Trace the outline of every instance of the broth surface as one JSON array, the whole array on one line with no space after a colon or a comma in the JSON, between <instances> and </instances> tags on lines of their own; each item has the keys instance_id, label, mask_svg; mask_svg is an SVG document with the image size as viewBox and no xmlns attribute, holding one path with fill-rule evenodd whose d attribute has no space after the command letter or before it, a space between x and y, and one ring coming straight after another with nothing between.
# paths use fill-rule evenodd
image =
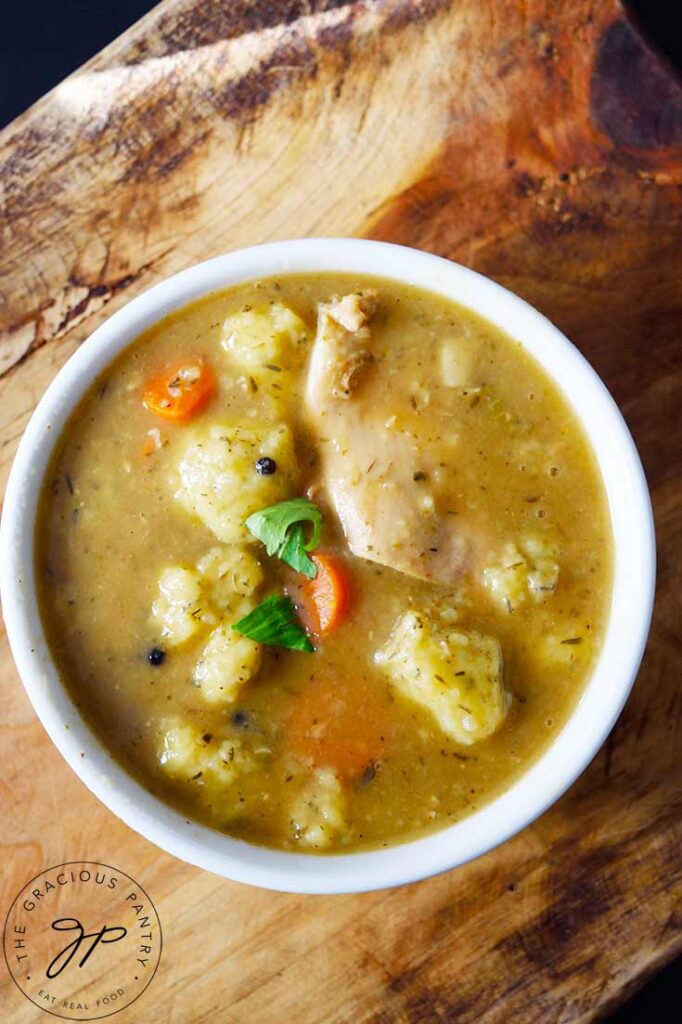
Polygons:
<instances>
[{"instance_id":1,"label":"broth surface","mask_svg":"<svg viewBox=\"0 0 682 1024\"><path fill-rule=\"evenodd\" d=\"M433 294L385 279L351 275L287 275L241 285L188 305L147 331L98 378L70 419L46 476L38 524L37 573L43 622L56 661L77 706L116 758L148 788L192 817L251 842L316 852L384 846L463 818L509 787L558 734L581 694L598 653L610 605L612 541L605 494L594 456L578 422L557 388L519 343L468 310ZM275 500L309 494L325 513L320 551L335 554L350 582L349 607L335 631L313 639L315 653L262 647L259 668L234 692L212 693L197 667L215 630L241 616L193 606L196 631L183 642L169 642L159 623L160 579L170 566L192 572L213 549L234 549L177 496L179 468L192 440L200 448L212 424L273 429L281 423L290 429L296 453L292 481ZM396 472L395 500L424 510L425 522L447 522L451 537L463 536L467 553L453 556L452 581L420 577L351 553L324 474L339 454L310 411L306 390L319 303L375 288L380 308L368 323L370 356L359 370L358 392L332 401L334 413L352 425L355 402L371 424L341 457L358 462L358 487L371 479L374 447L394 444L413 461L397 467L384 462L385 477L367 500L378 509ZM395 674L399 621L408 613L465 636L469 651L487 637L503 657L504 718L491 734L470 744L444 728L426 699L412 699ZM188 424L168 422L143 405L146 383L177 357L211 364L218 391ZM279 364L243 357L225 321L282 307L294 311L306 330L286 326L288 346ZM298 601L301 579L251 537L239 521L246 550L260 562L264 578L250 604L285 589ZM280 486L284 454L272 479L245 478L243 488ZM428 556L439 574L441 551L436 543ZM414 555L409 529L400 558ZM150 663L152 650L160 651L161 664Z\"/></svg>"}]
</instances>

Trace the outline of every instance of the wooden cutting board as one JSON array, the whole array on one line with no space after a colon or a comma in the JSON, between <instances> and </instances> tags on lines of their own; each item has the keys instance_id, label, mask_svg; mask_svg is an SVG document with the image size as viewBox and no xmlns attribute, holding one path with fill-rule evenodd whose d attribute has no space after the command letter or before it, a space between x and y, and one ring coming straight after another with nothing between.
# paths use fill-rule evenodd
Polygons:
<instances>
[{"instance_id":1,"label":"wooden cutting board","mask_svg":"<svg viewBox=\"0 0 682 1024\"><path fill-rule=\"evenodd\" d=\"M681 527L680 441L682 92L668 68L643 44L615 0L368 0L167 0L0 135L2 234L0 267L0 473L4 484L16 445L35 404L62 363L105 317L148 286L201 259L254 242L304 235L364 235L418 246L473 266L529 299L574 340L610 387L633 431L648 473L656 510L660 566L657 604L649 647L631 699L604 750L558 805L515 839L471 865L421 884L374 894L325 898L276 895L233 884L175 861L126 828L90 795L52 747L23 693L3 634L0 648L2 840L1 917L22 885L50 865L82 858L111 863L137 878L154 899L164 927L164 950L158 974L138 1003L116 1015L119 1022L268 1022L383 1024L594 1021L682 948L682 693L679 666ZM2 967L3 1021L47 1020L14 986Z\"/></svg>"}]
</instances>

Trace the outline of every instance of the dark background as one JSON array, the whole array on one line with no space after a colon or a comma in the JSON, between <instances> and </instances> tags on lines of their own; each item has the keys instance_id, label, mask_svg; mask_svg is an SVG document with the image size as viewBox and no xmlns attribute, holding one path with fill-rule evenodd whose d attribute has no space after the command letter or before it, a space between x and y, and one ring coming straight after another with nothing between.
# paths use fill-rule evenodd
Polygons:
<instances>
[{"instance_id":1,"label":"dark background","mask_svg":"<svg viewBox=\"0 0 682 1024\"><path fill-rule=\"evenodd\" d=\"M24 3L20 0L4 10L0 43L0 128L6 124L156 5L149 0L55 0L49 3ZM682 961L678 960L666 968L609 1019L609 1024L667 1024L682 1019ZM631 0L627 5L650 41L678 68L682 68L682 34L679 29L680 0Z\"/></svg>"}]
</instances>

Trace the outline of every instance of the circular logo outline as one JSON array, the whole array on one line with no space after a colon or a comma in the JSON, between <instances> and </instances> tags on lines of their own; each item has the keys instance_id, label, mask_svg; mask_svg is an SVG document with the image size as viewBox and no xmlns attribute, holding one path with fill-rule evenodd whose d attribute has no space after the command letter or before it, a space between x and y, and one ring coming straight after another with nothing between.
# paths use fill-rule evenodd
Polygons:
<instances>
[{"instance_id":1,"label":"circular logo outline","mask_svg":"<svg viewBox=\"0 0 682 1024\"><path fill-rule=\"evenodd\" d=\"M163 934L160 916L153 901L145 889L131 876L124 871L112 865L101 862L85 860L76 860L61 863L44 869L22 886L12 901L5 916L2 935L3 955L9 973L15 985L25 998L40 1010L62 1020L82 1020L86 1021L101 1020L110 1017L134 1004L144 993L149 987L155 976L161 961L163 949ZM149 978L143 987L131 1001L106 1013L93 1017L76 1018L64 1016L40 1004L24 991L10 966L7 954L7 929L12 911L25 889L50 872L77 865L104 868L128 879L137 889L143 893L151 906L158 922L159 936L159 945L157 961Z\"/></svg>"}]
</instances>

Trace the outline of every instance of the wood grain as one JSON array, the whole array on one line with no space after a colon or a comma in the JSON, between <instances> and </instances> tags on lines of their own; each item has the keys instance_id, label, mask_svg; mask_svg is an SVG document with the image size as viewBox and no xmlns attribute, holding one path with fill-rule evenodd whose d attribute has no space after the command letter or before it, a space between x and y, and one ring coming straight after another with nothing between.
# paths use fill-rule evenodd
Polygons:
<instances>
[{"instance_id":1,"label":"wood grain","mask_svg":"<svg viewBox=\"0 0 682 1024\"><path fill-rule=\"evenodd\" d=\"M140 1003L116 1016L124 1021L332 1024L478 1024L594 1021L682 948L682 694L679 681L681 532L680 437L682 90L669 69L637 37L616 0L375 0L363 3L316 0L168 0L20 118L0 135L0 476L4 482L20 434L45 387L71 352L112 310L165 276L203 258L246 244L299 235L367 235L422 247L471 265L527 297L577 342L615 395L638 441L653 492L659 543L659 586L651 641L631 699L604 750L560 803L516 839L469 866L421 884L374 894L324 898L275 895L224 882L161 853L116 820L90 796L53 749L24 696L3 635L0 649L3 872L0 887L2 914L21 885L48 865L79 858L112 862L140 880L155 901L164 925L165 949L159 973ZM4 1019L20 1023L43 1018L2 973Z\"/></svg>"}]
</instances>

